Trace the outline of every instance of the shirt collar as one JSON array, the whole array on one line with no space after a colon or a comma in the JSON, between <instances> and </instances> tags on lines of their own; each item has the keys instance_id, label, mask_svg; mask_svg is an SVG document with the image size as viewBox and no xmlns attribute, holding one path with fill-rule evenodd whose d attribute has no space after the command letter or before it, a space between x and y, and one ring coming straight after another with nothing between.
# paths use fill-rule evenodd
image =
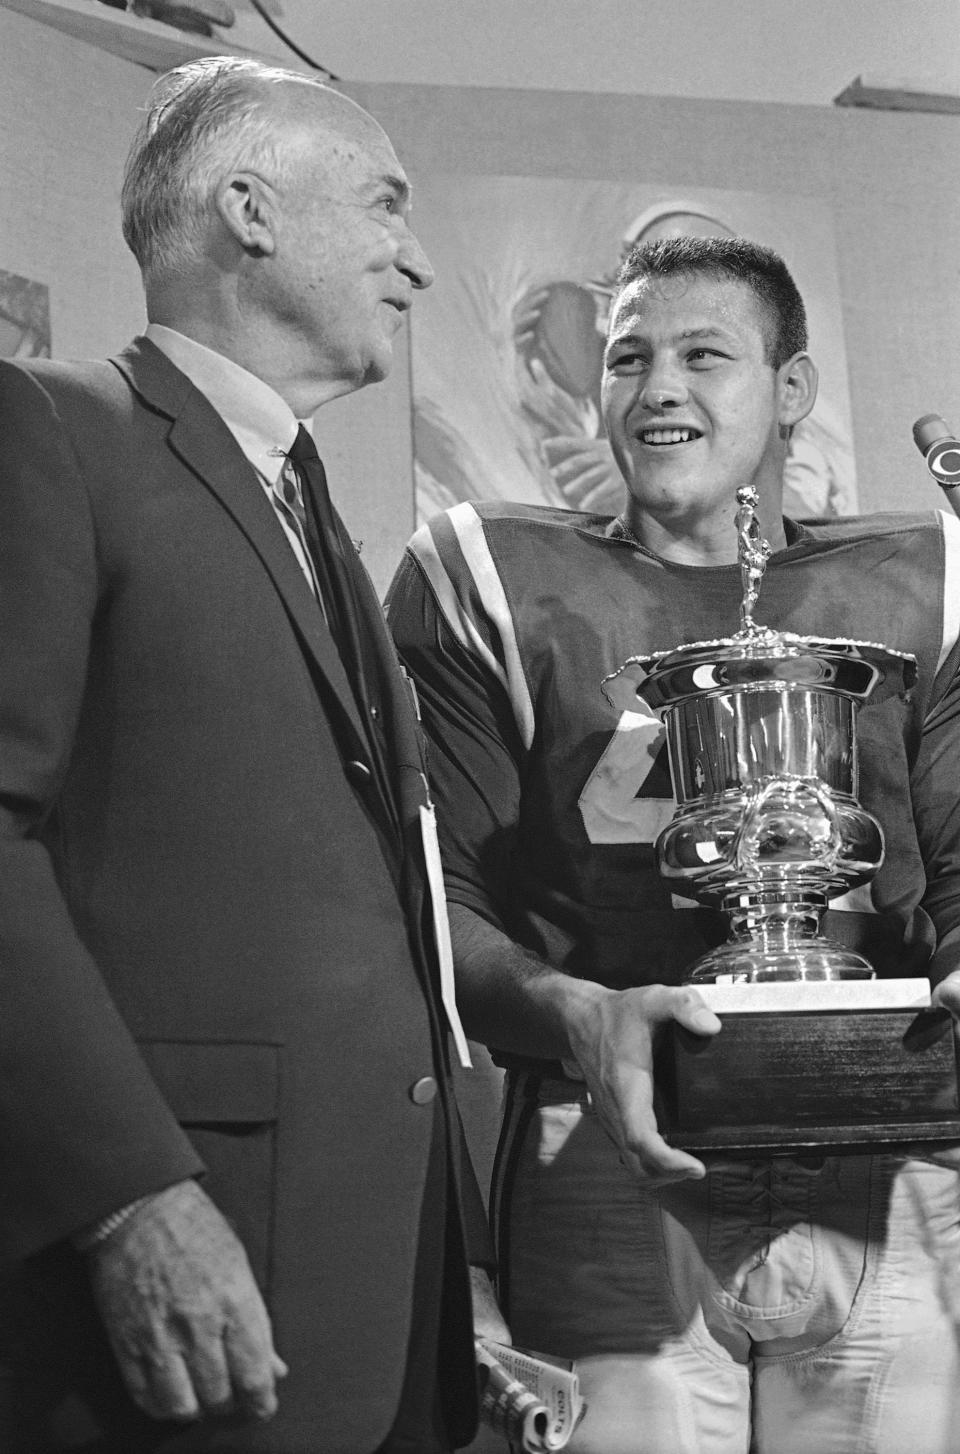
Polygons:
<instances>
[{"instance_id":1,"label":"shirt collar","mask_svg":"<svg viewBox=\"0 0 960 1454\"><path fill-rule=\"evenodd\" d=\"M144 334L198 389L222 418L253 467L272 485L278 477L283 465L282 455L291 448L298 430L298 421L287 404L271 386L228 358L185 335L164 325L149 323Z\"/></svg>"},{"instance_id":2,"label":"shirt collar","mask_svg":"<svg viewBox=\"0 0 960 1454\"><path fill-rule=\"evenodd\" d=\"M639 542L628 526L625 515L621 514L611 519L607 517L595 517L583 527L592 531L595 526L601 529L601 533L608 538L631 544L657 559L661 558ZM804 525L786 516L782 516L786 543L783 549L788 550L797 545L805 544L815 538ZM780 550L773 553L780 554Z\"/></svg>"}]
</instances>

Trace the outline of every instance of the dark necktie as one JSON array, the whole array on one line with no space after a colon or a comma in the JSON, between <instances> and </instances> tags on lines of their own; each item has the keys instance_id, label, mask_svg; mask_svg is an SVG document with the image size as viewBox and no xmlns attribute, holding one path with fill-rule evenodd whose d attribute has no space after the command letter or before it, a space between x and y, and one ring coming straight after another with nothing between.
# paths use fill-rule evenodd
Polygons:
<instances>
[{"instance_id":1,"label":"dark necktie","mask_svg":"<svg viewBox=\"0 0 960 1454\"><path fill-rule=\"evenodd\" d=\"M371 611L380 616L361 565L331 503L325 472L311 435L301 424L292 448L286 453L300 484L301 510L290 505L302 527L330 628L351 686L383 806L394 834L400 833L392 789L392 782L383 747L373 726L375 710L367 679L377 680L377 653L373 641L369 639L372 624L367 618ZM360 601L366 596L366 616Z\"/></svg>"},{"instance_id":2,"label":"dark necktie","mask_svg":"<svg viewBox=\"0 0 960 1454\"><path fill-rule=\"evenodd\" d=\"M327 605L322 596L314 553L307 541L307 519L301 479L285 451L278 450L274 452L283 456L284 463L280 474L271 486L273 501L278 513L298 540L306 563L306 572L326 620L327 616Z\"/></svg>"},{"instance_id":3,"label":"dark necktie","mask_svg":"<svg viewBox=\"0 0 960 1454\"><path fill-rule=\"evenodd\" d=\"M287 455L299 481L301 498L295 502L289 502L303 530L329 625L360 706L365 698L363 662L357 603L350 572L357 569L356 561L348 560L330 497L325 472L311 435L301 424L293 445ZM347 542L346 551L352 551L352 546Z\"/></svg>"}]
</instances>

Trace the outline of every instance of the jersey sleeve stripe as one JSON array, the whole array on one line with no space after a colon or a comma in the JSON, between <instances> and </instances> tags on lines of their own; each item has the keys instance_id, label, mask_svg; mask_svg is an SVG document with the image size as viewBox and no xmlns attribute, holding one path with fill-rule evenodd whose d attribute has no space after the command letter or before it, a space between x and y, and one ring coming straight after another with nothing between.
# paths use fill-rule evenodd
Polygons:
<instances>
[{"instance_id":1,"label":"jersey sleeve stripe","mask_svg":"<svg viewBox=\"0 0 960 1454\"><path fill-rule=\"evenodd\" d=\"M482 519L471 504L464 503L451 508L449 515L465 561L486 614L498 632L508 693L522 741L527 749L532 745L535 729L534 709L523 667L519 644L513 618L500 576L489 548Z\"/></svg>"},{"instance_id":2,"label":"jersey sleeve stripe","mask_svg":"<svg viewBox=\"0 0 960 1454\"><path fill-rule=\"evenodd\" d=\"M505 690L509 690L505 671L496 656L481 636L476 626L457 595L454 585L441 557L431 526L425 525L419 529L409 543L408 549L416 558L424 572L435 594L439 607L450 630L464 648L480 657L487 669L498 679Z\"/></svg>"},{"instance_id":3,"label":"jersey sleeve stripe","mask_svg":"<svg viewBox=\"0 0 960 1454\"><path fill-rule=\"evenodd\" d=\"M434 592L439 607L451 632L465 649L478 657L507 693L525 748L532 744L534 732L534 711L521 660L519 645L507 599L484 534L483 521L471 504L461 503L419 530L407 546L419 563ZM477 614L488 636L484 635L472 608L479 607ZM465 590L459 592L455 580L461 579Z\"/></svg>"},{"instance_id":4,"label":"jersey sleeve stripe","mask_svg":"<svg viewBox=\"0 0 960 1454\"><path fill-rule=\"evenodd\" d=\"M955 515L944 512L937 512L941 519L944 545L943 609L941 650L937 664L938 672L960 638L960 520Z\"/></svg>"}]
</instances>

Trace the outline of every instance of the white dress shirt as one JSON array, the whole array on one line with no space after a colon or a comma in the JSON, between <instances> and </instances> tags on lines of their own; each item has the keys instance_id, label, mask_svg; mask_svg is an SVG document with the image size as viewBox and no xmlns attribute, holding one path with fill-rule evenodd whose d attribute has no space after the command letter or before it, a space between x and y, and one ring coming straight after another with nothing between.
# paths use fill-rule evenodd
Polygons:
<instances>
[{"instance_id":1,"label":"white dress shirt","mask_svg":"<svg viewBox=\"0 0 960 1454\"><path fill-rule=\"evenodd\" d=\"M144 334L198 389L222 418L255 471L313 593L317 595L313 572L299 535L278 507L272 492L285 464L284 456L292 446L300 424L287 404L269 385L233 361L173 329L149 322Z\"/></svg>"}]
</instances>

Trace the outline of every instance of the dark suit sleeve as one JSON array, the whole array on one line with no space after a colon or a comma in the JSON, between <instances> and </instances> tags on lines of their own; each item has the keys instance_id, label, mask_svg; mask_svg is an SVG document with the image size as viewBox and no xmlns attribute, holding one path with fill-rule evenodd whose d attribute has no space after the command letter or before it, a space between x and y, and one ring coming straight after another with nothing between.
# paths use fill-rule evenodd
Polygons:
<instances>
[{"instance_id":1,"label":"dark suit sleeve","mask_svg":"<svg viewBox=\"0 0 960 1454\"><path fill-rule=\"evenodd\" d=\"M0 1256L23 1256L124 1204L201 1169L192 1148L161 1098L73 923L45 841L70 829L57 816L58 793L71 768L71 746L82 709L92 635L103 601L94 524L80 468L48 394L26 370L4 364L0 369L0 921L0 1165Z\"/></svg>"}]
</instances>

